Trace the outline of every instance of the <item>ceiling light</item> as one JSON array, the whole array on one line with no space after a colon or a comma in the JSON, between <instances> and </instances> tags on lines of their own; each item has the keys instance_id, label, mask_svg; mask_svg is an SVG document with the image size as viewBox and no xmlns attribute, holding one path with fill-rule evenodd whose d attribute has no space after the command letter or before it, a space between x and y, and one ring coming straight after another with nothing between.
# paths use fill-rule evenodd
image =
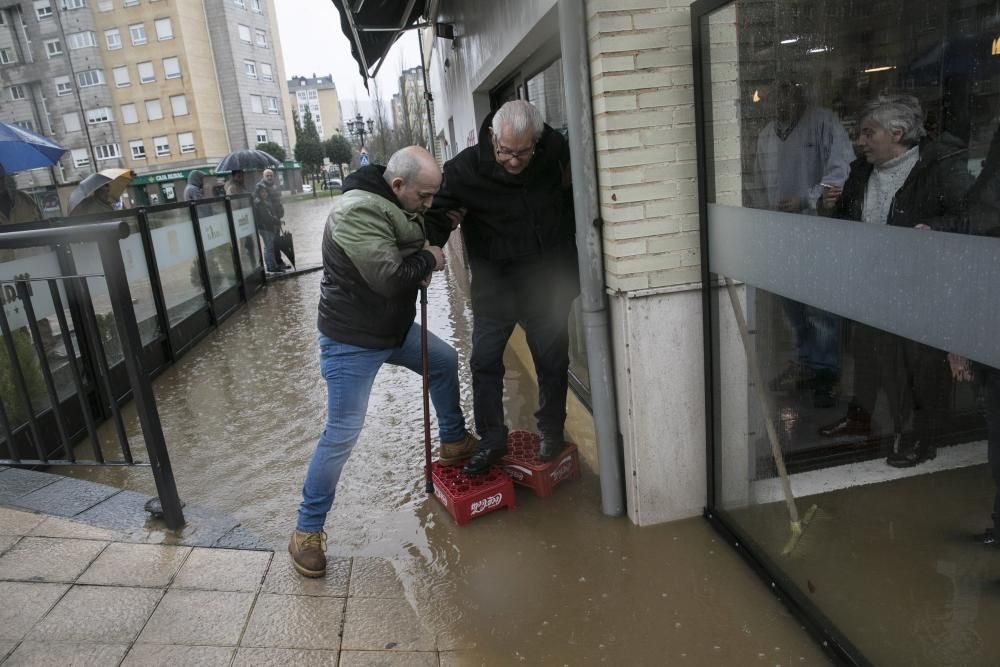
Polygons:
<instances>
[{"instance_id":1,"label":"ceiling light","mask_svg":"<svg viewBox=\"0 0 1000 667\"><path fill-rule=\"evenodd\" d=\"M800 39L797 37L791 37L793 38L788 38L780 41L781 44L785 45L797 43Z\"/></svg>"},{"instance_id":2,"label":"ceiling light","mask_svg":"<svg viewBox=\"0 0 1000 667\"><path fill-rule=\"evenodd\" d=\"M868 68L863 71L866 73L873 73L894 70L896 66L881 66L879 67Z\"/></svg>"},{"instance_id":3,"label":"ceiling light","mask_svg":"<svg viewBox=\"0 0 1000 667\"><path fill-rule=\"evenodd\" d=\"M826 52L830 50L830 48L826 46L821 46L823 47L819 47L813 48L808 50L807 53L813 54L818 53L822 53Z\"/></svg>"}]
</instances>

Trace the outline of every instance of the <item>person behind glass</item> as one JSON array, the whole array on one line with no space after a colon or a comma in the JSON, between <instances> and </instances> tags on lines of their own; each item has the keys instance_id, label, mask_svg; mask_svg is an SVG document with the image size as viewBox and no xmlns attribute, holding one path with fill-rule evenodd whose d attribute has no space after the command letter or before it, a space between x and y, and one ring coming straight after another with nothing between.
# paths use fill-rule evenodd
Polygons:
<instances>
[{"instance_id":1,"label":"person behind glass","mask_svg":"<svg viewBox=\"0 0 1000 667\"><path fill-rule=\"evenodd\" d=\"M265 270L270 273L280 273L285 271L284 265L278 262L276 256L276 239L281 227L281 220L284 210L273 185L274 175L272 170L268 169L263 172L261 180L256 184L253 195L252 204L258 231L262 240Z\"/></svg>"},{"instance_id":2,"label":"person behind glass","mask_svg":"<svg viewBox=\"0 0 1000 667\"><path fill-rule=\"evenodd\" d=\"M224 189L224 194L227 196L232 196L242 194L246 194L247 190L245 184L245 172L241 170L234 170L225 184Z\"/></svg>"},{"instance_id":3,"label":"person behind glass","mask_svg":"<svg viewBox=\"0 0 1000 667\"><path fill-rule=\"evenodd\" d=\"M34 199L28 194L17 189L16 182L12 174L7 174L4 167L0 164L0 225L40 221L42 219L41 212Z\"/></svg>"},{"instance_id":4,"label":"person behind glass","mask_svg":"<svg viewBox=\"0 0 1000 667\"><path fill-rule=\"evenodd\" d=\"M79 204L68 214L71 216L77 216L100 213L112 212L115 210L113 201L110 195L110 184L106 183L96 190L90 195L81 200Z\"/></svg>"},{"instance_id":5,"label":"person behind glass","mask_svg":"<svg viewBox=\"0 0 1000 667\"><path fill-rule=\"evenodd\" d=\"M193 170L189 175L186 187L183 192L184 201L191 201L204 198L204 180L205 174L199 170Z\"/></svg>"},{"instance_id":6,"label":"person behind glass","mask_svg":"<svg viewBox=\"0 0 1000 667\"><path fill-rule=\"evenodd\" d=\"M569 361L568 316L572 301L579 289L567 143L561 134L545 124L538 110L527 101L509 101L482 122L478 145L467 148L444 165L444 180L427 217L442 245L454 227L461 224L471 270L471 302L474 320L470 364L472 373L476 429L483 443L464 468L467 474L483 474L506 453L508 431L503 409L504 350L516 324L522 325L538 376L539 406L535 414L541 438L539 460L553 460L563 450Z\"/></svg>"},{"instance_id":7,"label":"person behind glass","mask_svg":"<svg viewBox=\"0 0 1000 667\"><path fill-rule=\"evenodd\" d=\"M755 180L751 200L755 207L801 214L816 214L825 185L843 186L855 155L849 137L835 114L827 109L809 106L802 86L786 80L779 81L765 98L771 120L759 134L756 147ZM768 383L772 391L812 390L814 407L832 407L836 401L834 391L840 377L840 320L836 315L790 299L782 299L782 304L795 339L796 359L790 361L782 372Z\"/></svg>"},{"instance_id":8,"label":"person behind glass","mask_svg":"<svg viewBox=\"0 0 1000 667\"><path fill-rule=\"evenodd\" d=\"M843 187L829 187L823 196L823 204L835 217L867 223L944 231L959 231L964 217L964 198L972 181L967 169L967 149L964 142L945 132L934 142L926 138L920 101L910 95L886 95L869 102L861 114L858 140L863 156L852 163L850 175ZM854 396L844 417L820 429L822 436L871 435L872 413L880 387L886 392L896 440L886 463L896 467L910 467L936 457L936 440L945 419L951 379L945 352L853 321ZM903 429L912 414L914 428L904 436Z\"/></svg>"},{"instance_id":9,"label":"person behind glass","mask_svg":"<svg viewBox=\"0 0 1000 667\"><path fill-rule=\"evenodd\" d=\"M419 146L410 146L394 153L385 167L373 165L363 167L345 179L343 193L337 200L327 222L322 241L323 275L321 283L318 321L321 371L327 383L328 403L326 422L309 465L296 525L288 546L295 569L306 577L324 576L326 565L324 523L333 502L340 474L361 432L375 376L384 363L403 366L419 374L422 370L421 325L414 321L416 296L420 287L428 285L433 271L443 269L446 262L441 248L428 243L422 218L441 182L441 173L432 155ZM438 421L442 465L461 461L477 448L478 442L467 430L460 402L457 352L449 345L428 331L428 359L430 395Z\"/></svg>"}]
</instances>

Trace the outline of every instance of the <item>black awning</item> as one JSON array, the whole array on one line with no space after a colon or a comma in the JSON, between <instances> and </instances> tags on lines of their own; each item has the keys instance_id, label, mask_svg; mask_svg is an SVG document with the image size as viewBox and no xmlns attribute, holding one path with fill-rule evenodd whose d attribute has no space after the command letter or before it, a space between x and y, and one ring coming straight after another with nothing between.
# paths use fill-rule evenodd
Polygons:
<instances>
[{"instance_id":1,"label":"black awning","mask_svg":"<svg viewBox=\"0 0 1000 667\"><path fill-rule=\"evenodd\" d=\"M387 53L404 30L415 28L425 9L426 0L332 0L341 15L341 27L351 44L353 57L358 62L359 70L367 88L368 79L374 77L384 60Z\"/></svg>"}]
</instances>

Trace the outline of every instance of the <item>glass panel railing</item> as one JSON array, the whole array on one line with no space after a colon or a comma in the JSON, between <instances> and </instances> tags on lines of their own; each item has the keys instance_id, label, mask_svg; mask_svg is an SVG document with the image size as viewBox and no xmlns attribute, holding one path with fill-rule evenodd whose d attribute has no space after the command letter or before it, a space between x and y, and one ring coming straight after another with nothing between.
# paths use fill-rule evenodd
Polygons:
<instances>
[{"instance_id":1,"label":"glass panel railing","mask_svg":"<svg viewBox=\"0 0 1000 667\"><path fill-rule=\"evenodd\" d=\"M255 230L251 198L235 198L230 201L237 238L237 243L244 279L260 269L260 254L258 238Z\"/></svg>"},{"instance_id":2,"label":"glass panel railing","mask_svg":"<svg viewBox=\"0 0 1000 667\"><path fill-rule=\"evenodd\" d=\"M201 205L196 207L212 295L216 297L238 284L232 251L232 241L224 202L220 201Z\"/></svg>"},{"instance_id":3,"label":"glass panel railing","mask_svg":"<svg viewBox=\"0 0 1000 667\"><path fill-rule=\"evenodd\" d=\"M160 211L150 210L147 216L169 323L172 328L193 314L207 307L207 300L201 275L194 229L188 208L184 207Z\"/></svg>"}]
</instances>

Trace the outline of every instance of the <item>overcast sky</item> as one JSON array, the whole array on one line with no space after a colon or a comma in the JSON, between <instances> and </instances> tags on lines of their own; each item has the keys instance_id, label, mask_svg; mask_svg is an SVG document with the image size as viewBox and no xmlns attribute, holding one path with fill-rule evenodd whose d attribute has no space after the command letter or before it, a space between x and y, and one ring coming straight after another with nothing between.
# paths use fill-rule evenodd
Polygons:
<instances>
[{"instance_id":1,"label":"overcast sky","mask_svg":"<svg viewBox=\"0 0 1000 667\"><path fill-rule=\"evenodd\" d=\"M358 99L358 106L363 114L370 115L370 102L356 63L351 55L350 43L341 30L339 13L331 0L276 0L273 5L276 11L284 59L286 77L332 74L345 116L354 115L354 100ZM404 68L420 64L419 43L415 31L408 31L396 43L390 51L377 77L381 95L387 101L397 92L401 57Z\"/></svg>"}]
</instances>

